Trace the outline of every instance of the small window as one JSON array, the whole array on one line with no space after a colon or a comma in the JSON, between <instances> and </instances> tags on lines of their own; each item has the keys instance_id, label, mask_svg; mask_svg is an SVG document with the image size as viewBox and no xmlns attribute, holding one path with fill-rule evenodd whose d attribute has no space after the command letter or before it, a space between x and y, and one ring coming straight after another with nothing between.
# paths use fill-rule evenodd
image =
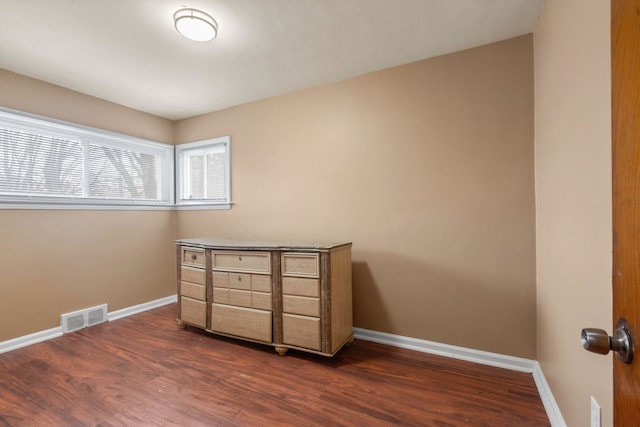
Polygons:
<instances>
[{"instance_id":1,"label":"small window","mask_svg":"<svg viewBox=\"0 0 640 427\"><path fill-rule=\"evenodd\" d=\"M176 149L177 181L177 205L204 205L226 209L230 207L231 200L230 195L230 138L228 136L218 138L178 145Z\"/></svg>"},{"instance_id":2,"label":"small window","mask_svg":"<svg viewBox=\"0 0 640 427\"><path fill-rule=\"evenodd\" d=\"M23 203L101 205L171 205L173 189L172 175L173 169L173 146L57 121L6 111L0 111L0 202L12 204Z\"/></svg>"}]
</instances>

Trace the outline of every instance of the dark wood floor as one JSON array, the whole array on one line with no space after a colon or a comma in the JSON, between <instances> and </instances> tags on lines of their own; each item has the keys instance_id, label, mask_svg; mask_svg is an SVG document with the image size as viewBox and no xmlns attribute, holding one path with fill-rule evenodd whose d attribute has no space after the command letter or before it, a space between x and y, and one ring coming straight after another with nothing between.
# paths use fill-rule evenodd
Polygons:
<instances>
[{"instance_id":1,"label":"dark wood floor","mask_svg":"<svg viewBox=\"0 0 640 427\"><path fill-rule=\"evenodd\" d=\"M278 356L272 348L214 336L191 328L181 329L175 324L176 308L174 304L113 322L92 327L45 342L0 355L0 426L312 426L374 426L385 425L438 426L549 426L548 420L530 374L479 365L358 340L331 359L290 350L285 357Z\"/></svg>"}]
</instances>

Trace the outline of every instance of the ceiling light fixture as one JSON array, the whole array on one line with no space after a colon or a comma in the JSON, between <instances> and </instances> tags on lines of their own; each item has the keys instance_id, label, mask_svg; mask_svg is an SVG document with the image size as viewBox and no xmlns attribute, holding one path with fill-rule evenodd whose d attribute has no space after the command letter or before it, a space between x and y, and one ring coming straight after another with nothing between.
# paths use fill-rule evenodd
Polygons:
<instances>
[{"instance_id":1,"label":"ceiling light fixture","mask_svg":"<svg viewBox=\"0 0 640 427\"><path fill-rule=\"evenodd\" d=\"M208 41L212 40L217 36L218 26L214 18L206 13L196 9L190 8L182 8L175 12L174 17L175 29L184 36L195 41Z\"/></svg>"}]
</instances>

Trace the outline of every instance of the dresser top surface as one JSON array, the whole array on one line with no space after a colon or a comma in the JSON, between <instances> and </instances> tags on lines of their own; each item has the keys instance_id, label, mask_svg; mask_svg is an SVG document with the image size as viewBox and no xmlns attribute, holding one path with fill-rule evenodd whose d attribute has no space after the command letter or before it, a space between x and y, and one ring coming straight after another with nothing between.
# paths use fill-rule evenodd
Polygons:
<instances>
[{"instance_id":1,"label":"dresser top surface","mask_svg":"<svg viewBox=\"0 0 640 427\"><path fill-rule=\"evenodd\" d=\"M214 249L241 250L265 250L308 251L326 251L342 247L351 246L352 242L331 242L281 241L238 240L226 239L208 237L179 239L174 242L180 245Z\"/></svg>"}]
</instances>

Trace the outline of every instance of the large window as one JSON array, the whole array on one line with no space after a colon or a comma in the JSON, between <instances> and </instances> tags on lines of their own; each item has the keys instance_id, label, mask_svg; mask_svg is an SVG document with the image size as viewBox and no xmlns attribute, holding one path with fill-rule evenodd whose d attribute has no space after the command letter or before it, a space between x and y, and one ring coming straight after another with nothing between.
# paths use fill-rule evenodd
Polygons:
<instances>
[{"instance_id":1,"label":"large window","mask_svg":"<svg viewBox=\"0 0 640 427\"><path fill-rule=\"evenodd\" d=\"M170 205L173 201L173 146L51 120L0 110L0 202L19 203L122 205Z\"/></svg>"},{"instance_id":2,"label":"large window","mask_svg":"<svg viewBox=\"0 0 640 427\"><path fill-rule=\"evenodd\" d=\"M177 204L185 206L198 206L206 205L212 208L229 208L231 202L230 197L230 137L221 137L213 139L180 145L176 146L177 186Z\"/></svg>"}]
</instances>

